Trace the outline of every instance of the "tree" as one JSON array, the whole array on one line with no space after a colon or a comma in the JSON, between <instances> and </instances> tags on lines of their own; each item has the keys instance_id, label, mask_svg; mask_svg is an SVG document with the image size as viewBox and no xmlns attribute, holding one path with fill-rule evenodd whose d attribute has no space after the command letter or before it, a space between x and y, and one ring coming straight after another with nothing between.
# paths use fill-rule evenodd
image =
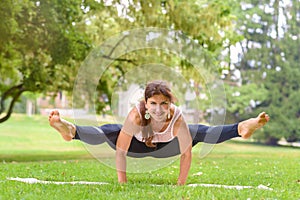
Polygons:
<instances>
[{"instance_id":1,"label":"tree","mask_svg":"<svg viewBox=\"0 0 300 200\"><path fill-rule=\"evenodd\" d=\"M72 85L68 84L73 81L72 74L76 73L76 67L84 58L90 48L90 41L85 34L75 23L80 22L84 13L80 7L80 2L71 0L67 1L61 1L49 0L40 2L27 0L19 2L5 0L0 2L1 8L0 17L5 20L0 27L1 36L0 59L0 92L1 97L0 102L0 114L5 114L0 117L0 122L6 121L10 116L13 110L15 103L23 92L27 91L32 92L54 92L60 90L69 90ZM5 105L9 106L5 110ZM9 103L5 104L8 100Z\"/></svg>"},{"instance_id":2,"label":"tree","mask_svg":"<svg viewBox=\"0 0 300 200\"><path fill-rule=\"evenodd\" d=\"M212 60L208 61L212 57L219 57L221 51L240 39L233 34L233 26L232 21L234 17L231 13L230 8L231 4L223 1L204 1L200 3L199 1L191 1L185 2L173 0L167 1L158 1L154 0L148 1L143 1L137 0L128 5L124 5L119 13L120 17L110 20L117 23L114 27L118 26L121 32L130 29L145 27L156 27L169 29L170 31L175 30L187 35L190 39L198 42L205 52L202 56L208 55L206 59L209 63L207 68L217 73L217 69L212 66L219 66L217 59L213 64ZM114 57L115 61L110 68L115 73L106 76L111 78L105 78L98 84L102 86L98 88L99 95L103 95L103 85L110 85L113 89L113 85L120 84L120 80L127 81L122 78L125 73L135 67L147 62L147 57L152 62L162 63L168 66L180 66L181 71L185 75L187 79L194 79L196 83L194 89L198 91L199 84L203 84L202 78L198 76L193 67L186 59L170 57L168 53L157 50L143 50L130 53L118 59ZM102 28L94 26L98 21L98 17L94 17L92 24L96 30ZM106 91L110 100L112 89ZM193 51L190 51L189 57L195 57L199 55L193 55ZM99 112L104 107L103 103L99 108ZM99 16L95 10L93 15ZM122 5L119 1L117 5ZM184 42L188 43L188 38Z\"/></svg>"},{"instance_id":3,"label":"tree","mask_svg":"<svg viewBox=\"0 0 300 200\"><path fill-rule=\"evenodd\" d=\"M238 27L241 27L237 31L246 37L240 44L242 51L239 58L240 60L236 65L242 74L242 88L246 88L254 84L259 86L258 90L265 93L255 100L254 108L244 114L240 111L234 111L235 114L240 114L238 118L243 119L249 117L253 111L258 112L264 110L268 112L271 117L271 121L270 125L265 127L256 137L265 142L271 144L276 144L281 137L284 137L290 141L300 140L299 129L296 125L299 120L299 104L295 102L294 98L298 95L299 85L298 81L300 77L299 60L299 1L292 1L288 2L279 0L274 1L243 1L240 3L243 14L239 16ZM248 98L247 103L252 98L260 93L248 90Z\"/></svg>"},{"instance_id":4,"label":"tree","mask_svg":"<svg viewBox=\"0 0 300 200\"><path fill-rule=\"evenodd\" d=\"M300 77L299 56L300 44L299 40L300 22L299 15L300 1L292 1L291 3L284 6L282 6L283 16L285 20L284 35L278 44L280 51L277 56L281 60L280 65L276 66L275 69L268 74L266 87L272 92L269 98L269 107L274 117L274 125L265 130L263 137L268 136L271 140L275 141L283 137L290 142L294 142L300 139L300 134L298 125L300 117L300 106L298 101L300 85L299 82Z\"/></svg>"},{"instance_id":5,"label":"tree","mask_svg":"<svg viewBox=\"0 0 300 200\"><path fill-rule=\"evenodd\" d=\"M235 42L235 37L232 31L232 21L234 17L231 13L229 3L217 0L200 2L195 0L184 2L175 0L165 1L143 1L139 0L131 1L125 5L123 1L107 2L88 0L81 1L69 0L64 1L52 0L39 1L27 0L16 3L9 0L5 0L0 3L2 8L0 16L6 22L0 25L1 38L0 57L0 81L0 111L1 117L0 122L7 120L10 116L16 101L26 91L37 93L49 93L61 90L72 91L77 72L81 63L85 58L90 50L100 44L112 35L129 29L152 26L180 31L189 37L185 42L190 39L199 43L207 53L217 57L223 48ZM120 77L129 70L151 59L151 62L161 62L175 66L180 66L183 71L188 70L193 71L193 67L182 58L172 58L168 55L158 50L143 50L139 52L132 52L119 58L111 57L111 51L101 56L105 60L114 60L111 68L105 72L103 79L99 80L97 97L108 96L108 101L100 103L98 109L100 113L105 105L111 103L111 94L115 85L121 80L125 81ZM86 90L91 98L94 91ZM190 51L189 57L197 56ZM218 65L217 61L207 67ZM198 77L192 77L197 81ZM9 106L5 110L5 104ZM189 72L184 74L191 75ZM5 103L10 100L9 104Z\"/></svg>"}]
</instances>

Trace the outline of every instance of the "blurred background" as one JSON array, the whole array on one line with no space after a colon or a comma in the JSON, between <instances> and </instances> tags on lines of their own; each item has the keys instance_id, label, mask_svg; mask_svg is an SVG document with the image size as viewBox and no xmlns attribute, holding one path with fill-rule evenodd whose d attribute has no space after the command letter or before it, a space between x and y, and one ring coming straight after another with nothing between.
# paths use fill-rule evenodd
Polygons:
<instances>
[{"instance_id":1,"label":"blurred background","mask_svg":"<svg viewBox=\"0 0 300 200\"><path fill-rule=\"evenodd\" d=\"M170 0L151 0L147 1L133 0L112 1L108 0L66 0L62 1L50 0L37 1L31 0L16 1L2 0L0 4L0 123L5 124L22 116L31 117L42 116L46 117L53 108L59 109L63 116L72 118L74 110L87 120L94 109L103 122L108 121L115 115L122 117L129 109L124 97L143 89L143 82L136 81L136 84L127 84L133 81L125 75L133 70L139 73L139 67L148 63L160 63L182 75L187 82L176 89L183 102L182 108L189 121L195 123L210 123L210 118L213 112L226 113L225 123L234 123L256 115L265 110L271 117L270 123L251 138L257 142L273 145L299 146L300 136L300 104L298 99L300 95L299 87L300 73L300 0L248 0L238 1L230 0L220 1L190 0L186 1ZM179 32L187 37L179 42L187 46L191 40L201 46L207 69L217 74L214 78L223 81L226 95L226 110L212 109L210 96L207 84L201 75L188 60L171 54L160 49L143 49L125 54L120 57L113 57L113 52L119 44L110 47L111 52L99 54L100 59L114 60L99 79L96 91L92 90L78 96L73 93L74 86L79 68L92 50L114 35L131 29L157 27Z\"/></svg>"}]
</instances>

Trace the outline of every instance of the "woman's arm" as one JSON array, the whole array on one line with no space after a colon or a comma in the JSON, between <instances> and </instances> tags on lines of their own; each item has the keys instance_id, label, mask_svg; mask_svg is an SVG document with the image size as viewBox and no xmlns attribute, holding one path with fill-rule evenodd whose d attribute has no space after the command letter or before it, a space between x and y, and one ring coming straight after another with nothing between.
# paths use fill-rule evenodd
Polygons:
<instances>
[{"instance_id":1,"label":"woman's arm","mask_svg":"<svg viewBox=\"0 0 300 200\"><path fill-rule=\"evenodd\" d=\"M132 139L133 135L137 133L141 130L140 127L140 117L138 112L136 108L133 108L128 115L121 130L117 140L116 147L116 164L118 179L119 183L125 183L127 182L126 171L126 156Z\"/></svg>"},{"instance_id":2,"label":"woman's arm","mask_svg":"<svg viewBox=\"0 0 300 200\"><path fill-rule=\"evenodd\" d=\"M177 181L177 185L184 185L186 182L188 175L189 170L191 165L191 159L192 157L191 150L187 150L185 153L181 154L180 161L180 173Z\"/></svg>"},{"instance_id":3,"label":"woman's arm","mask_svg":"<svg viewBox=\"0 0 300 200\"><path fill-rule=\"evenodd\" d=\"M184 185L187 179L189 170L191 165L192 153L191 154L192 146L192 139L187 125L182 116L176 122L174 126L174 133L178 138L181 155L180 162L180 171L179 176L177 181L177 185Z\"/></svg>"},{"instance_id":4,"label":"woman's arm","mask_svg":"<svg viewBox=\"0 0 300 200\"><path fill-rule=\"evenodd\" d=\"M117 143L116 146L116 165L118 178L118 182L121 183L125 183L127 182L126 171L126 155L132 139L132 136L131 136L127 134L123 132L125 131L121 131L118 137Z\"/></svg>"}]
</instances>

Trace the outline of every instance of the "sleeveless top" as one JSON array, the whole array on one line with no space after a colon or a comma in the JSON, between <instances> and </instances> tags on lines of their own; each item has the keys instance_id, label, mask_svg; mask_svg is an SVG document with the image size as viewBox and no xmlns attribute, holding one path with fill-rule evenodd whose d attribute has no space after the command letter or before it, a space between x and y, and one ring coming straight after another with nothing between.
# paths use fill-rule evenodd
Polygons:
<instances>
[{"instance_id":1,"label":"sleeveless top","mask_svg":"<svg viewBox=\"0 0 300 200\"><path fill-rule=\"evenodd\" d=\"M160 132L158 132L154 131L154 133L152 141L154 143L164 142L168 142L174 139L174 136L173 131L174 125L177 120L182 114L181 110L175 105L174 104L170 104L175 107L174 112L174 114L168 126L164 131ZM142 142L144 142L141 130L140 132L134 135L136 139ZM142 117L140 112L139 105L138 103L136 106L136 108L141 118Z\"/></svg>"}]
</instances>

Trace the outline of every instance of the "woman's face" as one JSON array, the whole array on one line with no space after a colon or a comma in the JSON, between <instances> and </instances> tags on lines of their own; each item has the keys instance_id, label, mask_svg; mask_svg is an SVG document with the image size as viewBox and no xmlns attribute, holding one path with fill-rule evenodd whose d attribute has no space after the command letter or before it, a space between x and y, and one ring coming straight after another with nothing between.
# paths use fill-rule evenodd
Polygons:
<instances>
[{"instance_id":1,"label":"woman's face","mask_svg":"<svg viewBox=\"0 0 300 200\"><path fill-rule=\"evenodd\" d=\"M149 98L148 99L145 106L146 106L147 111L148 110L151 117L153 119L157 121L166 121L168 113L169 113L170 106L171 104L170 99L162 94L158 94L160 95L155 95Z\"/></svg>"}]
</instances>

